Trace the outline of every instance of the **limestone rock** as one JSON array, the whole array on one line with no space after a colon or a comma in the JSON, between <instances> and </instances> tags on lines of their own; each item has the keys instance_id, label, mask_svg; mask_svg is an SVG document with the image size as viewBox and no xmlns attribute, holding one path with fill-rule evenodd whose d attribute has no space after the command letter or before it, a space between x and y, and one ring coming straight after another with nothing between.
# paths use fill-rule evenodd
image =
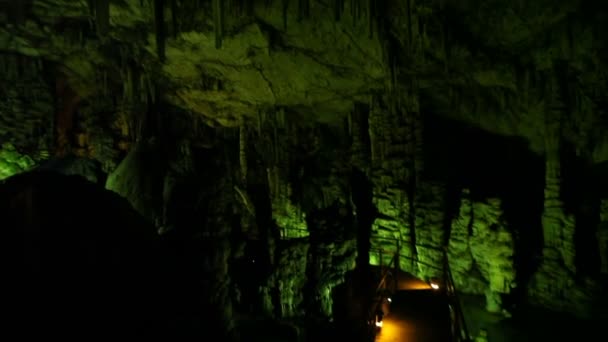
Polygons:
<instances>
[{"instance_id":1,"label":"limestone rock","mask_svg":"<svg viewBox=\"0 0 608 342\"><path fill-rule=\"evenodd\" d=\"M464 192L459 216L454 222L450 236L449 259L456 287L463 292L482 294L486 296L486 303L488 311L501 312L500 294L510 293L516 275L513 260L514 247L512 234L507 228L502 212L500 200L496 199L489 199L484 202L473 202L467 198L468 193Z\"/></svg>"},{"instance_id":2,"label":"limestone rock","mask_svg":"<svg viewBox=\"0 0 608 342\"><path fill-rule=\"evenodd\" d=\"M276 255L277 261L275 264L275 269L269 281L272 287L271 292L273 291L279 295L275 298L276 314L282 318L300 317L304 315L304 291L306 284L306 271L308 262L309 242L305 239L279 241Z\"/></svg>"},{"instance_id":3,"label":"limestone rock","mask_svg":"<svg viewBox=\"0 0 608 342\"><path fill-rule=\"evenodd\" d=\"M133 206L137 210L152 223L157 222L162 215L162 207L163 203L158 199L162 198L162 188L164 175L166 168L158 158L154 151L154 146L146 143L142 143L131 150L115 170L108 177L106 183L106 189L111 190L117 193L128 200Z\"/></svg>"},{"instance_id":4,"label":"limestone rock","mask_svg":"<svg viewBox=\"0 0 608 342\"><path fill-rule=\"evenodd\" d=\"M4 143L0 149L0 180L7 178L13 175L21 173L27 171L35 166L36 162L32 158L27 155L24 155L18 152L12 144Z\"/></svg>"}]
</instances>

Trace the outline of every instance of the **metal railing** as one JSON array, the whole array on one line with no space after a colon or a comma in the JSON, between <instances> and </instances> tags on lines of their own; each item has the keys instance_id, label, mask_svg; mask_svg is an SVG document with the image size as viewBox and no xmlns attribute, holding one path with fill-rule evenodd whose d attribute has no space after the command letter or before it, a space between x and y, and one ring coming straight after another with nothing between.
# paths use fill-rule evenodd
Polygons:
<instances>
[{"instance_id":1,"label":"metal railing","mask_svg":"<svg viewBox=\"0 0 608 342\"><path fill-rule=\"evenodd\" d=\"M378 310L382 305L386 294L380 291L386 284L386 280L391 273L391 267L394 267L398 273L399 267L397 262L398 260L398 255L396 252L387 264L385 269L383 269L384 265L380 265L381 271L381 277L379 282L375 290L375 295L380 294L378 300L374 302L370 309L368 313L367 322L368 328L370 329L369 333L371 341L375 337L376 329L375 323ZM395 279L395 287L392 291L396 291L397 279L397 274L396 272L392 275Z\"/></svg>"},{"instance_id":2,"label":"metal railing","mask_svg":"<svg viewBox=\"0 0 608 342\"><path fill-rule=\"evenodd\" d=\"M403 258L436 270L442 273L444 288L450 304L453 308L455 316L450 318L452 322L454 335L453 342L467 342L472 341L470 337L461 303L458 295L449 263L447 247L438 247L419 244L411 244L415 247L427 248L442 253L443 265L441 267L423 262L418 259L416 254L413 256L401 254L401 241L395 238L390 238L376 237L376 239L390 241L395 241L397 248L397 252L390 252L380 249L371 249L370 252L375 251L379 252L379 260L381 271L383 267L381 254L393 254L388 265L387 269L382 272L382 276L376 289L376 295L385 283L392 264L395 269L395 285L397 284L398 274L400 270L399 259ZM373 305L369 317L370 326L373 330L371 336L375 336L375 327L374 323L377 310L385 298L381 295L379 300Z\"/></svg>"}]
</instances>

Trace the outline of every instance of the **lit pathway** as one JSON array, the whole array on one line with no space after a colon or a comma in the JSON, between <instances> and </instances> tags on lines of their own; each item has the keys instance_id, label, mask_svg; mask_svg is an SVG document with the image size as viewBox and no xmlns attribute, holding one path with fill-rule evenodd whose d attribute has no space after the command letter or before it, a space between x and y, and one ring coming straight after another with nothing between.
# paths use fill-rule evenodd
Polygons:
<instances>
[{"instance_id":1,"label":"lit pathway","mask_svg":"<svg viewBox=\"0 0 608 342\"><path fill-rule=\"evenodd\" d=\"M386 314L383 321L383 325L376 337L376 342L450 342L449 327L449 308L446 300L439 291L432 290L429 284L403 272L399 276L398 287L399 291L392 296L390 306L386 302L383 309Z\"/></svg>"},{"instance_id":2,"label":"lit pathway","mask_svg":"<svg viewBox=\"0 0 608 342\"><path fill-rule=\"evenodd\" d=\"M384 320L383 326L379 333L376 337L376 341L381 342L406 342L415 341L415 327L412 322L405 319L400 319L396 317L388 315Z\"/></svg>"}]
</instances>

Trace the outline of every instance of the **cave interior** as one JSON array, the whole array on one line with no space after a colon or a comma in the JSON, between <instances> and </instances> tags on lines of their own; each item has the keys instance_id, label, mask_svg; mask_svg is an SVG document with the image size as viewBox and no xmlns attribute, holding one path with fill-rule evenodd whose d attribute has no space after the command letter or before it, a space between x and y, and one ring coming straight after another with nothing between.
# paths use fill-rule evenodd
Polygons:
<instances>
[{"instance_id":1,"label":"cave interior","mask_svg":"<svg viewBox=\"0 0 608 342\"><path fill-rule=\"evenodd\" d=\"M447 261L472 334L487 330L491 341L567 340L582 333L608 336L600 327L608 318L608 101L608 4L589 0L538 1L474 0L87 0L0 0L0 215L4 229L2 266L6 271L8 325L21 335L87 336L129 334L137 338L164 336L176 340L269 341L362 340L361 307L372 269L386 262L381 253L398 253L400 270L426 281L442 275L437 272Z\"/></svg>"}]
</instances>

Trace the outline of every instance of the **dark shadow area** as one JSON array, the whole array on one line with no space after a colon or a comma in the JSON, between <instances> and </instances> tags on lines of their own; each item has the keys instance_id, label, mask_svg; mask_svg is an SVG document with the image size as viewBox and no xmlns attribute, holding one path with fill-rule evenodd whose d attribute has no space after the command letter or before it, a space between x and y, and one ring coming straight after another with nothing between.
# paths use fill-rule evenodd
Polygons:
<instances>
[{"instance_id":1,"label":"dark shadow area","mask_svg":"<svg viewBox=\"0 0 608 342\"><path fill-rule=\"evenodd\" d=\"M333 290L332 295L333 305L332 309L333 315L334 334L333 338L337 340L354 341L364 341L367 333L367 328L364 323L366 319L366 302L364 297L356 295L355 289L358 285L356 272L352 271L345 274L345 282L337 286Z\"/></svg>"},{"instance_id":2,"label":"dark shadow area","mask_svg":"<svg viewBox=\"0 0 608 342\"><path fill-rule=\"evenodd\" d=\"M460 209L461 200L462 194L462 188L457 184L451 183L447 183L446 189L445 196L443 200L443 206L445 211L443 217L442 228L446 233L444 236L444 245L447 246L449 242L451 233L451 228L453 220L458 217Z\"/></svg>"},{"instance_id":3,"label":"dark shadow area","mask_svg":"<svg viewBox=\"0 0 608 342\"><path fill-rule=\"evenodd\" d=\"M577 155L575 147L567 143L562 143L561 160L562 168L561 172L562 180L561 195L566 212L574 215L576 224L574 239L576 254L575 265L579 276L598 276L600 269L600 252L596 233L600 222L600 200L601 194L598 180L593 175L592 165Z\"/></svg>"},{"instance_id":4,"label":"dark shadow area","mask_svg":"<svg viewBox=\"0 0 608 342\"><path fill-rule=\"evenodd\" d=\"M231 278L240 294L240 298L234 301L237 309L242 312L247 313L263 312L263 304L259 292L260 286L264 285L267 277L268 270L268 266L265 261L268 255L267 246L260 241L250 240L246 244L243 256L233 261L230 268Z\"/></svg>"},{"instance_id":5,"label":"dark shadow area","mask_svg":"<svg viewBox=\"0 0 608 342\"><path fill-rule=\"evenodd\" d=\"M354 205L355 221L355 226L357 234L357 255L355 271L356 280L354 290L357 295L367 297L369 291L368 284L373 277L372 272L369 266L369 254L371 247L372 224L378 215L378 210L373 203L373 184L360 169L352 168L350 183L351 181L352 200Z\"/></svg>"},{"instance_id":6,"label":"dark shadow area","mask_svg":"<svg viewBox=\"0 0 608 342\"><path fill-rule=\"evenodd\" d=\"M504 216L514 235L515 245L515 260L519 284L526 284L529 278L536 268L542 245L542 232L541 219L544 197L544 161L542 157L531 152L526 141L520 138L501 136L473 127L461 122L451 120L427 113L423 116L425 120L424 152L425 158L425 180L441 181L447 184L448 190L446 209L449 215L457 215L460 189L469 188L473 200L483 200L489 198L501 198ZM450 226L444 222L444 226Z\"/></svg>"},{"instance_id":7,"label":"dark shadow area","mask_svg":"<svg viewBox=\"0 0 608 342\"><path fill-rule=\"evenodd\" d=\"M604 327L605 323L601 319L587 320L582 320L566 313L558 313L543 309L526 306L520 308L519 312L510 319L506 319L500 315L489 313L485 310L485 299L481 296L469 296L465 295L461 297L469 328L473 336L477 336L479 329L486 329L488 333L488 340L494 342L505 342L518 341L523 342L546 341L574 341L582 339L589 340L605 340L607 335Z\"/></svg>"},{"instance_id":8,"label":"dark shadow area","mask_svg":"<svg viewBox=\"0 0 608 342\"><path fill-rule=\"evenodd\" d=\"M11 329L21 337L38 340L41 334L46 338L77 338L84 340L106 336L150 337L169 333L164 329L170 317L163 317L174 308L172 303L179 300L171 297L174 292L169 284L161 245L154 228L136 213L126 201L115 194L78 176L67 176L52 172L28 172L8 179L0 187L0 215L3 219L2 252L6 254L2 259L3 279L3 306L6 328L3 333L12 336Z\"/></svg>"},{"instance_id":9,"label":"dark shadow area","mask_svg":"<svg viewBox=\"0 0 608 342\"><path fill-rule=\"evenodd\" d=\"M74 156L68 156L63 158L49 160L38 167L39 170L46 171L54 171L66 175L78 175L83 177L92 182L103 186L106 182L107 176L102 170L101 164L97 161L89 159L81 158Z\"/></svg>"}]
</instances>

